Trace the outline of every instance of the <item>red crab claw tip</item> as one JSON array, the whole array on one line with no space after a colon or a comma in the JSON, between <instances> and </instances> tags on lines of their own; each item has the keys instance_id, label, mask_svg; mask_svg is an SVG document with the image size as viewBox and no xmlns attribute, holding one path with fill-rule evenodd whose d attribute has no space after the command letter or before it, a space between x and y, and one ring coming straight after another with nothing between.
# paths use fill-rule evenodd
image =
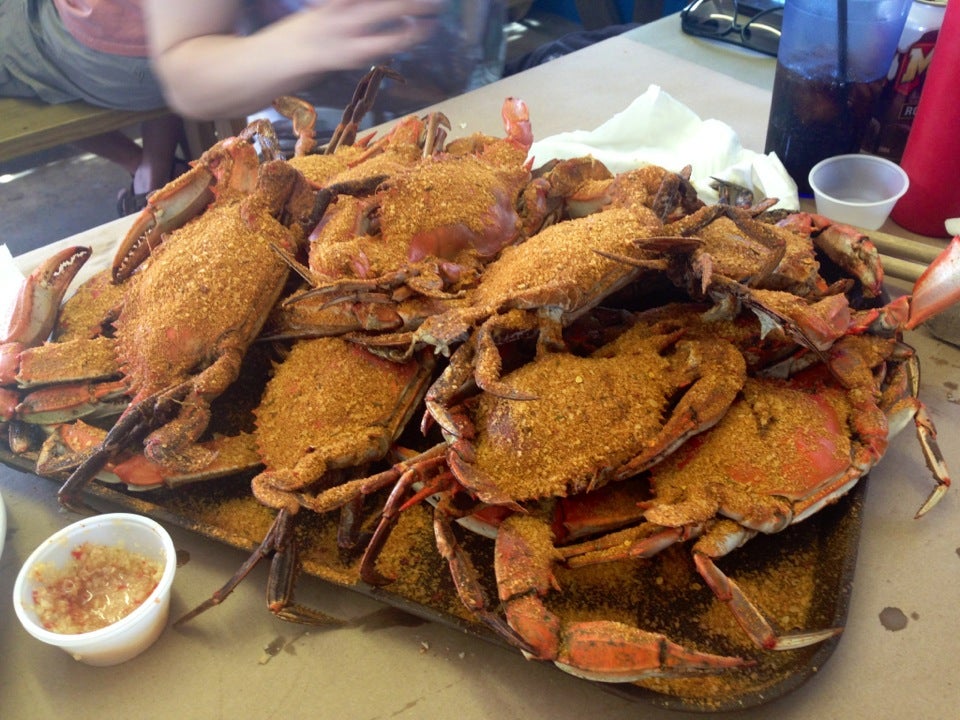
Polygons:
<instances>
[{"instance_id":1,"label":"red crab claw tip","mask_svg":"<svg viewBox=\"0 0 960 720\"><path fill-rule=\"evenodd\" d=\"M89 247L71 246L57 252L42 262L24 281L15 302L8 326L0 338L0 343L18 342L26 346L36 345L46 340L53 328L59 306L69 286L93 252Z\"/></svg>"},{"instance_id":2,"label":"red crab claw tip","mask_svg":"<svg viewBox=\"0 0 960 720\"><path fill-rule=\"evenodd\" d=\"M907 329L915 328L933 316L960 301L960 236L955 236L946 247L919 277L914 287L912 298L910 316L906 325Z\"/></svg>"},{"instance_id":3,"label":"red crab claw tip","mask_svg":"<svg viewBox=\"0 0 960 720\"><path fill-rule=\"evenodd\" d=\"M528 106L522 99L514 97L508 97L504 102L501 109L502 120L507 133L508 139L519 147L529 149L533 143L533 137Z\"/></svg>"},{"instance_id":4,"label":"red crab claw tip","mask_svg":"<svg viewBox=\"0 0 960 720\"><path fill-rule=\"evenodd\" d=\"M162 241L162 235L183 225L187 220L200 214L212 201L214 197L211 188L215 177L206 167L196 166L151 195L145 208L134 220L115 252L112 269L115 282L120 282L128 277Z\"/></svg>"}]
</instances>

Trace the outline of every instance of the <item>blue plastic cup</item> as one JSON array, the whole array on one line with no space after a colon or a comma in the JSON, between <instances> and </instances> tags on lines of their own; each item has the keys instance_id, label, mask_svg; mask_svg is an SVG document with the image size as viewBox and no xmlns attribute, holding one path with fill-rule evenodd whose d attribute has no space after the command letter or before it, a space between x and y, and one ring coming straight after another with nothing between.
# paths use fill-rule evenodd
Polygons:
<instances>
[{"instance_id":1,"label":"blue plastic cup","mask_svg":"<svg viewBox=\"0 0 960 720\"><path fill-rule=\"evenodd\" d=\"M858 152L877 103L904 27L911 0L786 0L767 134L765 152L775 152L797 184L801 194L810 195L808 175L814 165L827 157Z\"/></svg>"}]
</instances>

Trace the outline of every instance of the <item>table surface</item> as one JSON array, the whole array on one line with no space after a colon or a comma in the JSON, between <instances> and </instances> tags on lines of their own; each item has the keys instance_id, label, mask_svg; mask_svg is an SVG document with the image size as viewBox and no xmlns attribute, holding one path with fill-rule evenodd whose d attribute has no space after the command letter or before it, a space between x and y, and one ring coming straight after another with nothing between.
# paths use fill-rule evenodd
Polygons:
<instances>
[{"instance_id":1,"label":"table surface","mask_svg":"<svg viewBox=\"0 0 960 720\"><path fill-rule=\"evenodd\" d=\"M8 515L6 546L0 559L0 713L5 718L98 718L123 715L143 720L176 714L184 718L291 717L385 718L390 717L528 718L532 717L679 718L687 715L625 698L442 624L417 621L374 600L311 578L300 579L298 600L350 620L345 628L312 631L274 619L264 608L265 568L258 568L225 603L182 629L168 628L154 647L134 660L114 668L91 668L31 639L18 624L11 603L12 585L22 561L48 535L78 518L57 508L54 483L5 468L0 469L0 488ZM847 626L829 662L801 688L767 705L731 715L744 718L955 718L960 701L960 684L951 668L960 631L957 517L960 495L954 490L923 521L912 518L930 488L930 479L911 431L896 437L881 465L870 475L858 561ZM655 83L701 115L727 121L740 135L745 147L762 150L774 67L772 59L682 36L676 15L559 60L441 104L460 132L499 132L499 106L506 95L519 95L529 103L536 135L596 126ZM948 465L960 468L960 449L951 441L960 425L957 383L960 349L938 342L922 329L906 337L919 351L924 371L921 393L938 427ZM173 590L173 618L196 605L236 569L246 554L171 526L176 548L189 560L179 570ZM885 628L880 617L885 608L900 609L908 621L898 632ZM101 240L118 235L122 220L68 241Z\"/></svg>"}]
</instances>

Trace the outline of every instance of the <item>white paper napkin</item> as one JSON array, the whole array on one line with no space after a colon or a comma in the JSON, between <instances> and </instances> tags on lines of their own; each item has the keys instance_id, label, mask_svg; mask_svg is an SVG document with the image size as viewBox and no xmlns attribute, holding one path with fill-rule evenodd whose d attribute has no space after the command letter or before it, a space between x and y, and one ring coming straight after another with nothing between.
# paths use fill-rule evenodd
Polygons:
<instances>
[{"instance_id":1,"label":"white paper napkin","mask_svg":"<svg viewBox=\"0 0 960 720\"><path fill-rule=\"evenodd\" d=\"M0 295L0 340L6 337L9 331L10 323L16 298L24 279L24 275L19 271L14 262L8 247L4 244L0 244Z\"/></svg>"},{"instance_id":2,"label":"white paper napkin","mask_svg":"<svg viewBox=\"0 0 960 720\"><path fill-rule=\"evenodd\" d=\"M564 159L592 155L616 173L653 163L675 172L688 165L692 166L692 181L701 199L708 204L717 202L717 192L709 185L713 177L753 189L757 200L768 197L780 199L776 207L791 210L800 209L797 186L775 154L766 155L743 148L735 131L729 126L715 119L702 120L697 114L656 85L652 85L625 109L592 131L578 130L548 137L534 143L530 151L536 165L553 158Z\"/></svg>"}]
</instances>

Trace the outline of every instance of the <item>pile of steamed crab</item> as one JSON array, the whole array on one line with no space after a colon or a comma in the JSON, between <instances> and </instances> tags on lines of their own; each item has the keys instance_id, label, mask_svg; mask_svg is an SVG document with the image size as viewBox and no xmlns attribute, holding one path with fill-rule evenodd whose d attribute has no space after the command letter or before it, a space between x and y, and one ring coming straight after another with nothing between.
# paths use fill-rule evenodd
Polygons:
<instances>
[{"instance_id":1,"label":"pile of steamed crab","mask_svg":"<svg viewBox=\"0 0 960 720\"><path fill-rule=\"evenodd\" d=\"M613 683L688 674L744 672L752 659L690 646L619 617L568 617L557 609L572 569L610 564L639 574L655 556L679 552L754 646L770 653L821 643L841 631L837 626L782 630L723 563L754 536L777 534L819 512L849 492L880 461L896 431L912 424L931 472L931 489L917 516L930 512L950 486L931 420L918 396L918 359L901 335L960 298L960 239L954 239L909 295L886 302L880 261L867 236L816 215L770 211L775 199L704 205L683 171L647 166L615 175L591 157L545 162L527 157L533 138L528 108L516 97L503 103L504 136L447 139L450 121L440 113L402 119L386 134L361 136L357 128L387 70L366 77L333 140L317 145L312 107L290 96L276 101L299 135L295 158L281 158L271 124L262 120L211 148L183 175L155 194L118 246L112 266L64 297L91 250L73 246L53 255L28 277L0 355L0 418L9 452L36 459L36 473L59 480L62 505L80 510L88 483L107 481L173 493L248 471L248 493L272 515L261 544L237 574L181 623L222 602L259 560L272 560L268 606L286 620L319 624L335 620L292 599L303 516L339 513L341 543L356 555L359 582L386 587L403 580L382 555L407 513L419 512L467 615L527 655L589 679ZM254 356L269 366L256 390L246 392L248 422L231 436L210 431L239 377ZM489 552L469 553L480 537Z\"/></svg>"}]
</instances>

